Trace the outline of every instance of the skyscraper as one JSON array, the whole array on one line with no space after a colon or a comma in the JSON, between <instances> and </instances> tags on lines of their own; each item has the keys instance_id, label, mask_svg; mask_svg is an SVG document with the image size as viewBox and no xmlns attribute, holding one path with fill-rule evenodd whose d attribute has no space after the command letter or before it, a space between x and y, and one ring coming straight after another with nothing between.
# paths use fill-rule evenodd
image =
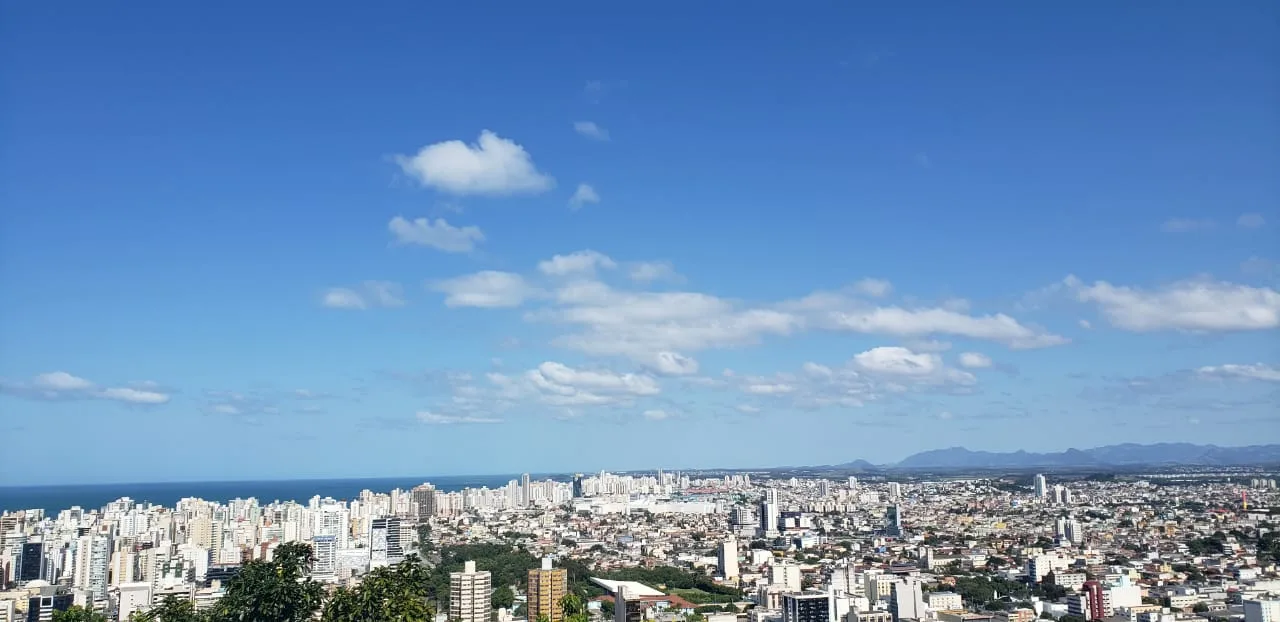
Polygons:
<instances>
[{"instance_id":1,"label":"skyscraper","mask_svg":"<svg viewBox=\"0 0 1280 622\"><path fill-rule=\"evenodd\" d=\"M897 504L889 505L886 515L886 533L891 536L902 536L901 511L901 506Z\"/></svg>"},{"instance_id":2,"label":"skyscraper","mask_svg":"<svg viewBox=\"0 0 1280 622\"><path fill-rule=\"evenodd\" d=\"M450 573L450 588L449 619L454 622L489 622L491 615L491 604L492 580L490 571L477 571L475 561L465 561L463 571Z\"/></svg>"},{"instance_id":3,"label":"skyscraper","mask_svg":"<svg viewBox=\"0 0 1280 622\"><path fill-rule=\"evenodd\" d=\"M572 486L572 494L573 498L580 498L584 497L584 477L582 473L578 473L573 475Z\"/></svg>"},{"instance_id":4,"label":"skyscraper","mask_svg":"<svg viewBox=\"0 0 1280 622\"><path fill-rule=\"evenodd\" d=\"M540 569L532 569L528 571L527 620L538 620L544 617L551 622L560 622L565 618L560 604L561 599L565 596L567 588L567 570L562 568L553 568L551 558L544 558Z\"/></svg>"},{"instance_id":5,"label":"skyscraper","mask_svg":"<svg viewBox=\"0 0 1280 622\"><path fill-rule=\"evenodd\" d=\"M824 593L794 593L782 595L782 602L783 622L829 622L832 610L831 603L831 595Z\"/></svg>"},{"instance_id":6,"label":"skyscraper","mask_svg":"<svg viewBox=\"0 0 1280 622\"><path fill-rule=\"evenodd\" d=\"M524 473L521 477L521 501L523 506L529 506L533 504L533 499L530 474Z\"/></svg>"},{"instance_id":7,"label":"skyscraper","mask_svg":"<svg viewBox=\"0 0 1280 622\"><path fill-rule=\"evenodd\" d=\"M1047 482L1045 476L1042 474L1037 474L1034 478L1034 493L1037 498L1043 499L1047 496L1048 492Z\"/></svg>"},{"instance_id":8,"label":"skyscraper","mask_svg":"<svg viewBox=\"0 0 1280 622\"><path fill-rule=\"evenodd\" d=\"M906 619L919 620L925 617L925 606L920 582L912 577L896 581L892 585L890 599L890 611L893 615L894 622L899 622Z\"/></svg>"},{"instance_id":9,"label":"skyscraper","mask_svg":"<svg viewBox=\"0 0 1280 622\"><path fill-rule=\"evenodd\" d=\"M892 502L896 502L900 500L901 496L901 484L896 482L890 482L888 485L888 490L889 500Z\"/></svg>"},{"instance_id":10,"label":"skyscraper","mask_svg":"<svg viewBox=\"0 0 1280 622\"><path fill-rule=\"evenodd\" d=\"M735 581L739 576L738 553L737 540L731 536L721 543L718 552L718 563L721 575L726 581Z\"/></svg>"},{"instance_id":11,"label":"skyscraper","mask_svg":"<svg viewBox=\"0 0 1280 622\"><path fill-rule=\"evenodd\" d=\"M430 518L435 515L437 509L436 502L436 492L434 487L430 483L425 483L412 489L411 494L412 501L415 509L415 514L420 524L426 521Z\"/></svg>"},{"instance_id":12,"label":"skyscraper","mask_svg":"<svg viewBox=\"0 0 1280 622\"><path fill-rule=\"evenodd\" d=\"M401 522L399 518L391 518L385 517L372 519L370 529L370 567L373 568L396 564L403 560L404 552L402 547Z\"/></svg>"}]
</instances>

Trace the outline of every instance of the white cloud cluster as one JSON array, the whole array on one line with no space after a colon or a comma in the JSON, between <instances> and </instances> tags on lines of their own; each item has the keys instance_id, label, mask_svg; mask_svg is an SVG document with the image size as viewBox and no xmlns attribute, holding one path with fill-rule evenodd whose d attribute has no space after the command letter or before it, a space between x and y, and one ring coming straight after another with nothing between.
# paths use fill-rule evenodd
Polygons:
<instances>
[{"instance_id":1,"label":"white cloud cluster","mask_svg":"<svg viewBox=\"0 0 1280 622\"><path fill-rule=\"evenodd\" d=\"M834 367L812 362L804 363L799 373L782 372L769 376L741 376L729 374L726 381L753 400L780 400L794 408L815 409L830 407L854 408L898 394L914 391L968 393L977 381L973 374L948 366L938 354L918 352L903 347L881 346L856 354L843 365ZM757 404L738 404L738 410L745 413L759 412L762 408Z\"/></svg>"},{"instance_id":2,"label":"white cloud cluster","mask_svg":"<svg viewBox=\"0 0 1280 622\"><path fill-rule=\"evenodd\" d=\"M625 358L659 375L689 375L697 373L698 364L694 356L701 351L754 345L771 336L784 336L812 329L895 336L923 344L936 343L925 338L944 335L991 341L1016 349L1047 347L1066 343L1068 339L1022 323L1005 314L970 315L956 306L911 308L874 304L868 300L890 294L893 286L885 280L867 279L854 283L843 292L817 292L798 300L751 305L699 292L626 290L612 286L599 279L599 271L616 268L619 263L599 251L587 250L546 259L538 264L538 273L555 280L538 287L516 273L485 271L433 284L433 289L445 293L447 307L517 307L532 299L548 301L526 313L527 320L568 326L569 331L554 338L552 344L596 356ZM666 263L634 264L629 276L643 283L660 275L675 274ZM919 351L946 349L940 343L938 348L919 346ZM979 360L970 355L969 364Z\"/></svg>"},{"instance_id":3,"label":"white cloud cluster","mask_svg":"<svg viewBox=\"0 0 1280 622\"><path fill-rule=\"evenodd\" d=\"M427 246L446 252L471 252L477 243L482 242L485 238L480 229L474 226L454 227L442 218L437 218L434 222L426 218L420 218L409 220L401 216L396 216L389 221L388 228L397 243Z\"/></svg>"},{"instance_id":4,"label":"white cloud cluster","mask_svg":"<svg viewBox=\"0 0 1280 622\"><path fill-rule=\"evenodd\" d=\"M959 355L959 362L962 367L973 369L982 369L992 367L992 360L987 356L983 354L975 352L964 352Z\"/></svg>"},{"instance_id":5,"label":"white cloud cluster","mask_svg":"<svg viewBox=\"0 0 1280 622\"><path fill-rule=\"evenodd\" d=\"M524 303L526 299L538 295L538 290L527 283L521 275L509 272L493 271L484 271L433 283L428 286L432 289L445 294L445 305L449 307L468 307L491 308L516 307Z\"/></svg>"},{"instance_id":6,"label":"white cloud cluster","mask_svg":"<svg viewBox=\"0 0 1280 622\"><path fill-rule=\"evenodd\" d=\"M1203 279L1178 282L1157 289L1145 289L1113 285L1103 280L1088 284L1073 276L1068 276L1062 283L1079 301L1096 304L1110 323L1115 327L1136 332L1174 330L1214 332L1275 329L1280 326L1280 293L1273 289Z\"/></svg>"},{"instance_id":7,"label":"white cloud cluster","mask_svg":"<svg viewBox=\"0 0 1280 622\"><path fill-rule=\"evenodd\" d=\"M386 281L366 281L357 288L336 287L325 290L321 297L321 304L326 307L337 309L356 310L363 310L380 307L398 307L404 305L403 292L402 287L397 283Z\"/></svg>"},{"instance_id":8,"label":"white cloud cluster","mask_svg":"<svg viewBox=\"0 0 1280 622\"><path fill-rule=\"evenodd\" d=\"M1263 215L1259 213L1244 213L1239 216L1237 220L1237 225L1244 228L1254 229L1263 227L1265 225L1266 221Z\"/></svg>"},{"instance_id":9,"label":"white cloud cluster","mask_svg":"<svg viewBox=\"0 0 1280 622\"><path fill-rule=\"evenodd\" d=\"M591 250L584 250L565 255L556 255L539 263L538 268L541 273L551 276L587 275L594 274L597 269L612 269L617 267L616 262L604 254Z\"/></svg>"},{"instance_id":10,"label":"white cloud cluster","mask_svg":"<svg viewBox=\"0 0 1280 622\"><path fill-rule=\"evenodd\" d=\"M608 141L610 137L608 131L591 121L578 121L573 124L575 132L587 138L599 141Z\"/></svg>"},{"instance_id":11,"label":"white cloud cluster","mask_svg":"<svg viewBox=\"0 0 1280 622\"><path fill-rule=\"evenodd\" d=\"M599 203L601 199L594 187L585 183L580 183L577 187L574 193L570 198L569 203L570 208L576 210L581 208L589 204L594 204Z\"/></svg>"},{"instance_id":12,"label":"white cloud cluster","mask_svg":"<svg viewBox=\"0 0 1280 622\"><path fill-rule=\"evenodd\" d=\"M103 400L142 405L158 405L171 401L171 395L163 390L154 382L139 382L126 386L104 387L84 378L76 376L64 371L55 371L37 375L29 380L14 382L0 379L0 393L33 399L56 400Z\"/></svg>"},{"instance_id":13,"label":"white cloud cluster","mask_svg":"<svg viewBox=\"0 0 1280 622\"><path fill-rule=\"evenodd\" d=\"M499 196L540 193L554 187L554 179L538 170L528 152L520 145L485 129L474 144L468 144L460 140L451 140L424 146L416 155L396 155L395 160L404 172L425 186L450 194L461 195Z\"/></svg>"},{"instance_id":14,"label":"white cloud cluster","mask_svg":"<svg viewBox=\"0 0 1280 622\"><path fill-rule=\"evenodd\" d=\"M1198 375L1208 378L1280 382L1280 367L1259 363L1255 364L1227 364L1216 366L1205 366L1196 370Z\"/></svg>"},{"instance_id":15,"label":"white cloud cluster","mask_svg":"<svg viewBox=\"0 0 1280 622\"><path fill-rule=\"evenodd\" d=\"M499 418L468 415L450 415L442 414L430 411L420 411L416 413L417 419L423 423L431 425L481 424L488 424L501 423L503 420Z\"/></svg>"},{"instance_id":16,"label":"white cloud cluster","mask_svg":"<svg viewBox=\"0 0 1280 622\"><path fill-rule=\"evenodd\" d=\"M656 380L652 376L630 373L616 373L604 370L580 370L555 362L544 362L536 368L525 373L525 378L540 395L543 402L551 405L563 406L601 405L628 401L636 397L657 395L661 390Z\"/></svg>"}]
</instances>

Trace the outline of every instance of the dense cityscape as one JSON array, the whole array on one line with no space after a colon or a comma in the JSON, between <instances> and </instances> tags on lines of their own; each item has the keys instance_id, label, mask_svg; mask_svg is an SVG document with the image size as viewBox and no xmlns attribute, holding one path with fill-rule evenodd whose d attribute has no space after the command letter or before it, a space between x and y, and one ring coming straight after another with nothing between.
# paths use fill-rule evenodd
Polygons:
<instances>
[{"instance_id":1,"label":"dense cityscape","mask_svg":"<svg viewBox=\"0 0 1280 622\"><path fill-rule=\"evenodd\" d=\"M1280 615L1280 546L1275 473L1240 468L1117 475L1040 474L889 481L882 475L789 477L778 473L735 473L717 477L676 473L574 475L570 481L534 480L528 474L501 487L445 492L425 483L410 490L364 491L354 500L313 497L305 502L235 499L222 503L189 497L169 508L122 498L102 508L9 511L0 519L0 622L67 620L177 620L214 612L246 584L243 575L292 555L300 542L308 552L300 581L316 589L317 599L304 618L344 619L335 604L373 578L412 570L423 617L441 622L562 622L566 619L625 622L1028 622L1032 620L1134 622L1234 620L1272 622Z\"/></svg>"}]
</instances>

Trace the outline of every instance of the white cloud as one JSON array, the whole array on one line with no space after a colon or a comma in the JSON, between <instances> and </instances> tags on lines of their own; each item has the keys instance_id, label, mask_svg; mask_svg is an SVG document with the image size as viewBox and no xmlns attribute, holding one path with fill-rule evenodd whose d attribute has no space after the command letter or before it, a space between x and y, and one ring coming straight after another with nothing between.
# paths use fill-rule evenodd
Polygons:
<instances>
[{"instance_id":1,"label":"white cloud","mask_svg":"<svg viewBox=\"0 0 1280 622\"><path fill-rule=\"evenodd\" d=\"M591 139L601 141L607 141L610 139L608 131L591 121L578 121L573 124L574 129L578 134Z\"/></svg>"},{"instance_id":2,"label":"white cloud","mask_svg":"<svg viewBox=\"0 0 1280 622\"><path fill-rule=\"evenodd\" d=\"M1255 364L1226 364L1218 366L1207 366L1199 368L1197 372L1200 376L1225 379L1256 380L1263 381L1280 382L1280 368L1262 363Z\"/></svg>"},{"instance_id":3,"label":"white cloud","mask_svg":"<svg viewBox=\"0 0 1280 622\"><path fill-rule=\"evenodd\" d=\"M471 424L486 424L501 423L503 419L488 417L483 417L467 415L449 415L441 414L429 411L419 411L416 415L419 421L427 424L436 425Z\"/></svg>"},{"instance_id":4,"label":"white cloud","mask_svg":"<svg viewBox=\"0 0 1280 622\"><path fill-rule=\"evenodd\" d=\"M1228 331L1273 329L1280 326L1280 293L1272 289L1208 280L1187 280L1151 290L1114 285L1100 280L1088 285L1073 276L1068 276L1063 282L1079 301L1096 304L1110 323L1118 328L1139 332L1166 330L1209 331Z\"/></svg>"},{"instance_id":5,"label":"white cloud","mask_svg":"<svg viewBox=\"0 0 1280 622\"><path fill-rule=\"evenodd\" d=\"M898 375L925 376L932 374L942 367L942 360L937 354L921 353L915 353L906 348L893 346L881 346L858 354L853 357L853 362L858 368L869 372Z\"/></svg>"},{"instance_id":6,"label":"white cloud","mask_svg":"<svg viewBox=\"0 0 1280 622\"><path fill-rule=\"evenodd\" d=\"M964 352L959 355L959 362L962 367L974 369L988 368L992 366L992 360L987 356L983 354L975 352Z\"/></svg>"},{"instance_id":7,"label":"white cloud","mask_svg":"<svg viewBox=\"0 0 1280 622\"><path fill-rule=\"evenodd\" d=\"M530 319L578 326L582 331L555 338L554 344L590 354L627 357L642 364L653 366L655 358L664 352L692 353L710 349L754 344L767 334L783 335L799 328L799 318L787 313L764 309L742 309L730 302L710 295L688 292L622 292L596 281L578 281L559 288L555 295L559 307L529 314Z\"/></svg>"},{"instance_id":8,"label":"white cloud","mask_svg":"<svg viewBox=\"0 0 1280 622\"><path fill-rule=\"evenodd\" d=\"M864 295L875 297L882 297L888 294L892 291L892 284L886 280L870 278L865 278L853 284L855 291Z\"/></svg>"},{"instance_id":9,"label":"white cloud","mask_svg":"<svg viewBox=\"0 0 1280 622\"><path fill-rule=\"evenodd\" d=\"M449 307L468 307L495 308L520 306L527 299L538 294L537 290L531 286L518 274L496 271L483 271L430 284L430 289L446 294L445 305Z\"/></svg>"},{"instance_id":10,"label":"white cloud","mask_svg":"<svg viewBox=\"0 0 1280 622\"><path fill-rule=\"evenodd\" d=\"M613 269L618 265L608 256L593 250L583 250L566 255L556 255L537 264L539 271L549 276L562 276L580 274L593 274L598 269Z\"/></svg>"},{"instance_id":11,"label":"white cloud","mask_svg":"<svg viewBox=\"0 0 1280 622\"><path fill-rule=\"evenodd\" d=\"M388 224L388 228L397 243L428 246L446 252L468 252L474 249L475 244L483 241L485 237L479 228L474 226L454 227L441 218L432 221L426 218L418 218L411 221L401 216L395 216Z\"/></svg>"},{"instance_id":12,"label":"white cloud","mask_svg":"<svg viewBox=\"0 0 1280 622\"><path fill-rule=\"evenodd\" d=\"M642 413L644 418L653 421L664 420L673 416L672 414L664 410L658 409L649 409L651 410L646 410Z\"/></svg>"},{"instance_id":13,"label":"white cloud","mask_svg":"<svg viewBox=\"0 0 1280 622\"><path fill-rule=\"evenodd\" d=\"M944 420L949 420L953 418L952 412L947 411L943 411L938 413L938 418Z\"/></svg>"},{"instance_id":14,"label":"white cloud","mask_svg":"<svg viewBox=\"0 0 1280 622\"><path fill-rule=\"evenodd\" d=\"M935 353L949 351L953 345L949 342L937 340L910 340L905 343L906 348L919 352L926 352Z\"/></svg>"},{"instance_id":15,"label":"white cloud","mask_svg":"<svg viewBox=\"0 0 1280 622\"><path fill-rule=\"evenodd\" d=\"M832 328L872 334L887 334L905 337L919 337L941 334L953 335L998 342L1015 349L1029 349L1061 345L1069 342L1066 338L1026 326L1006 314L975 316L940 308L906 309L898 307L881 307L829 312L824 319Z\"/></svg>"},{"instance_id":16,"label":"white cloud","mask_svg":"<svg viewBox=\"0 0 1280 622\"><path fill-rule=\"evenodd\" d=\"M1264 226L1266 221L1262 214L1258 213L1245 213L1240 215L1237 221L1237 225L1244 228L1256 229Z\"/></svg>"},{"instance_id":17,"label":"white cloud","mask_svg":"<svg viewBox=\"0 0 1280 622\"><path fill-rule=\"evenodd\" d=\"M1212 220L1204 219L1175 218L1166 221L1160 225L1161 231L1168 233L1183 233L1208 230L1214 228L1215 224Z\"/></svg>"},{"instance_id":18,"label":"white cloud","mask_svg":"<svg viewBox=\"0 0 1280 622\"><path fill-rule=\"evenodd\" d=\"M661 391L655 379L646 375L628 373L620 374L607 371L578 370L560 363L547 361L543 363L536 369L529 372L531 378L540 386L555 385L595 391L636 395L656 395Z\"/></svg>"},{"instance_id":19,"label":"white cloud","mask_svg":"<svg viewBox=\"0 0 1280 622\"><path fill-rule=\"evenodd\" d=\"M631 264L628 271L628 275L632 280L645 283L660 280L675 280L679 278L673 267L669 262L661 261L653 261L651 262L635 262Z\"/></svg>"},{"instance_id":20,"label":"white cloud","mask_svg":"<svg viewBox=\"0 0 1280 622\"><path fill-rule=\"evenodd\" d=\"M654 360L646 366L661 375L676 376L697 374L699 367L698 362L694 359L675 352L663 351L655 354Z\"/></svg>"},{"instance_id":21,"label":"white cloud","mask_svg":"<svg viewBox=\"0 0 1280 622\"><path fill-rule=\"evenodd\" d=\"M750 382L741 387L745 392L760 395L772 395L792 393L796 390L796 387L790 384L782 383Z\"/></svg>"},{"instance_id":22,"label":"white cloud","mask_svg":"<svg viewBox=\"0 0 1280 622\"><path fill-rule=\"evenodd\" d=\"M760 399L779 400L801 409L817 409L829 407L856 408L867 403L914 391L967 393L978 380L972 374L946 366L938 355L914 352L902 347L882 346L857 354L843 366L835 367L812 362L804 363L800 374L780 373L769 376L732 376L726 381L735 384L740 391Z\"/></svg>"},{"instance_id":23,"label":"white cloud","mask_svg":"<svg viewBox=\"0 0 1280 622\"><path fill-rule=\"evenodd\" d=\"M160 404L167 403L170 399L169 395L161 392L144 390L127 387L115 387L111 388L106 388L101 391L101 398L138 404Z\"/></svg>"},{"instance_id":24,"label":"white cloud","mask_svg":"<svg viewBox=\"0 0 1280 622\"><path fill-rule=\"evenodd\" d=\"M1092 329L1092 324L1089 320L1085 319L1079 319L1078 324L1082 329L1088 330Z\"/></svg>"},{"instance_id":25,"label":"white cloud","mask_svg":"<svg viewBox=\"0 0 1280 622\"><path fill-rule=\"evenodd\" d=\"M579 209L589 204L595 204L600 202L600 197L596 191L591 185L584 183L580 183L569 200L569 206L574 210Z\"/></svg>"},{"instance_id":26,"label":"white cloud","mask_svg":"<svg viewBox=\"0 0 1280 622\"><path fill-rule=\"evenodd\" d=\"M483 130L476 143L469 145L460 140L451 140L425 146L414 156L396 156L396 161L404 172L425 186L454 195L476 195L499 196L544 192L554 186L554 179L538 171L529 154L521 145L503 138L488 130Z\"/></svg>"},{"instance_id":27,"label":"white cloud","mask_svg":"<svg viewBox=\"0 0 1280 622\"><path fill-rule=\"evenodd\" d=\"M142 405L157 405L169 402L171 398L170 394L161 390L158 384L149 381L134 383L130 386L110 387L102 387L91 381L64 371L55 371L40 374L25 382L20 381L16 382L0 379L0 393L32 399L47 400L107 400Z\"/></svg>"},{"instance_id":28,"label":"white cloud","mask_svg":"<svg viewBox=\"0 0 1280 622\"><path fill-rule=\"evenodd\" d=\"M377 307L398 307L404 305L403 290L399 284L386 281L366 281L358 288L335 287L324 291L321 298L321 304L326 307L338 309L361 310Z\"/></svg>"},{"instance_id":29,"label":"white cloud","mask_svg":"<svg viewBox=\"0 0 1280 622\"><path fill-rule=\"evenodd\" d=\"M94 384L87 380L62 371L56 371L37 375L32 382L33 386L42 390L65 391L78 391L92 389Z\"/></svg>"}]
</instances>

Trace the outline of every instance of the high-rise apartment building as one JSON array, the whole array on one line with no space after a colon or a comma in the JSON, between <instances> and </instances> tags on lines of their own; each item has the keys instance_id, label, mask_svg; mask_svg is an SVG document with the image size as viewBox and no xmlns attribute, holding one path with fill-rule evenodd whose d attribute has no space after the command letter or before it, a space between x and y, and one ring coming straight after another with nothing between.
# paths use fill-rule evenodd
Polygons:
<instances>
[{"instance_id":1,"label":"high-rise apartment building","mask_svg":"<svg viewBox=\"0 0 1280 622\"><path fill-rule=\"evenodd\" d=\"M107 594L110 562L112 550L112 538L107 535L88 535L78 538L76 543L75 570L73 586L88 592L92 601L106 600Z\"/></svg>"},{"instance_id":2,"label":"high-rise apartment building","mask_svg":"<svg viewBox=\"0 0 1280 622\"><path fill-rule=\"evenodd\" d=\"M921 584L918 579L908 578L895 581L892 585L889 603L889 609L893 616L894 622L899 622L903 620L921 620L925 618L926 608L923 597Z\"/></svg>"},{"instance_id":3,"label":"high-rise apartment building","mask_svg":"<svg viewBox=\"0 0 1280 622\"><path fill-rule=\"evenodd\" d=\"M888 490L889 500L892 502L896 502L900 500L901 496L901 484L897 482L890 482L888 485Z\"/></svg>"},{"instance_id":4,"label":"high-rise apartment building","mask_svg":"<svg viewBox=\"0 0 1280 622\"><path fill-rule=\"evenodd\" d=\"M477 571L475 561L465 561L463 571L450 573L450 586L449 619L453 622L490 622L492 581L490 571Z\"/></svg>"},{"instance_id":5,"label":"high-rise apartment building","mask_svg":"<svg viewBox=\"0 0 1280 622\"><path fill-rule=\"evenodd\" d=\"M404 559L404 551L401 544L402 540L402 524L400 518L388 517L373 519L370 523L370 567L373 568L396 564Z\"/></svg>"},{"instance_id":6,"label":"high-rise apartment building","mask_svg":"<svg viewBox=\"0 0 1280 622\"><path fill-rule=\"evenodd\" d=\"M889 506L886 515L886 534L892 536L901 536L903 533L901 518L901 505L894 504Z\"/></svg>"},{"instance_id":7,"label":"high-rise apartment building","mask_svg":"<svg viewBox=\"0 0 1280 622\"><path fill-rule=\"evenodd\" d=\"M738 551L737 540L731 536L720 544L718 551L718 564L721 575L726 581L735 581L739 576Z\"/></svg>"},{"instance_id":8,"label":"high-rise apartment building","mask_svg":"<svg viewBox=\"0 0 1280 622\"><path fill-rule=\"evenodd\" d=\"M631 594L629 588L625 585L620 585L615 595L614 622L643 622L645 615L644 616L645 605L644 601Z\"/></svg>"},{"instance_id":9,"label":"high-rise apartment building","mask_svg":"<svg viewBox=\"0 0 1280 622\"><path fill-rule=\"evenodd\" d=\"M795 593L782 595L782 604L783 622L829 622L831 615L831 595L824 593Z\"/></svg>"},{"instance_id":10,"label":"high-rise apartment building","mask_svg":"<svg viewBox=\"0 0 1280 622\"><path fill-rule=\"evenodd\" d=\"M416 487L411 490L411 497L415 515L419 523L425 522L436 514L437 509L436 502L436 489L430 484L425 483Z\"/></svg>"},{"instance_id":11,"label":"high-rise apartment building","mask_svg":"<svg viewBox=\"0 0 1280 622\"><path fill-rule=\"evenodd\" d=\"M521 477L521 503L525 506L529 506L533 504L533 498L531 482L531 478L529 473L524 473Z\"/></svg>"},{"instance_id":12,"label":"high-rise apartment building","mask_svg":"<svg viewBox=\"0 0 1280 622\"><path fill-rule=\"evenodd\" d=\"M1034 493L1037 498L1044 499L1048 494L1048 490L1046 478L1043 474L1037 474L1034 478Z\"/></svg>"},{"instance_id":13,"label":"high-rise apartment building","mask_svg":"<svg viewBox=\"0 0 1280 622\"><path fill-rule=\"evenodd\" d=\"M1243 600L1243 609L1245 617L1245 622L1280 622L1280 600L1274 599L1268 600Z\"/></svg>"},{"instance_id":14,"label":"high-rise apartment building","mask_svg":"<svg viewBox=\"0 0 1280 622\"><path fill-rule=\"evenodd\" d=\"M560 622L565 618L560 603L567 592L568 576L565 568L553 568L551 558L544 558L540 569L532 569L528 571L527 620L538 620L544 617L551 622Z\"/></svg>"}]
</instances>

